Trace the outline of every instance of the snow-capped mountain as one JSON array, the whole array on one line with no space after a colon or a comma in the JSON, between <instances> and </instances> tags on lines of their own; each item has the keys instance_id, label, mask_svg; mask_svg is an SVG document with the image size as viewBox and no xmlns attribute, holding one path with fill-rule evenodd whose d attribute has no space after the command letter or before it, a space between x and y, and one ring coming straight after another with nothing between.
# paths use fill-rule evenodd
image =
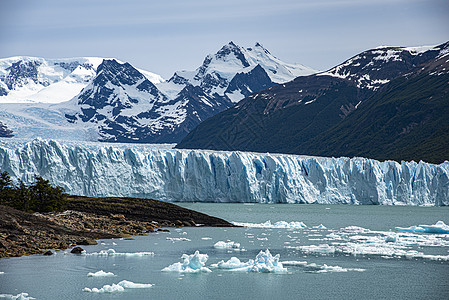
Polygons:
<instances>
[{"instance_id":1,"label":"snow-capped mountain","mask_svg":"<svg viewBox=\"0 0 449 300\"><path fill-rule=\"evenodd\" d=\"M220 49L217 53L208 55L204 60L202 65L194 71L181 71L177 72L164 84L162 84L160 88L171 94L178 92L187 85L199 86L207 93L212 95L217 94L221 96L226 96L233 102L237 102L252 93L276 84L288 82L299 76L310 75L319 71L299 64L291 64L283 62L274 56L258 42L254 47L246 48L237 45L231 41ZM232 84L233 80L238 73L240 76L240 84ZM248 80L241 80L244 78Z\"/></svg>"},{"instance_id":2,"label":"snow-capped mountain","mask_svg":"<svg viewBox=\"0 0 449 300\"><path fill-rule=\"evenodd\" d=\"M319 76L331 76L348 80L354 82L358 88L363 88L375 90L398 76L406 73L415 67L437 57L443 50L448 48L449 42L438 46L406 47L391 47L383 46L373 49L365 51L351 58L339 65L325 72L317 74Z\"/></svg>"},{"instance_id":3,"label":"snow-capped mountain","mask_svg":"<svg viewBox=\"0 0 449 300\"><path fill-rule=\"evenodd\" d=\"M28 103L38 102L45 103L58 103L67 101L78 95L83 88L87 86L92 79L96 74L96 69L102 62L104 58L96 57L89 57L58 59L47 59L35 57L18 56L9 58L0 59L0 103L17 103L21 102ZM149 72L143 71L146 77L154 83L159 83L163 81L162 77L156 74Z\"/></svg>"},{"instance_id":4,"label":"snow-capped mountain","mask_svg":"<svg viewBox=\"0 0 449 300\"><path fill-rule=\"evenodd\" d=\"M434 162L444 161L448 156L449 139L447 135L449 128L447 94L448 85L446 77L448 68L449 42L437 46L413 48L401 47L383 47L363 52L327 71L307 76L301 76L287 83L274 86L259 92L254 93L231 108L203 122L187 135L176 147L194 149L231 150L286 153L333 156L361 156L379 159L393 159L404 160L421 159Z\"/></svg>"},{"instance_id":5,"label":"snow-capped mountain","mask_svg":"<svg viewBox=\"0 0 449 300\"><path fill-rule=\"evenodd\" d=\"M259 44L252 48L243 48L231 42L223 47L214 55L208 55L203 64L194 72L176 72L169 81L164 81L159 75L136 68L128 63L121 62L115 59L91 58L57 59L52 60L29 57L17 57L0 60L0 120L13 131L15 136L29 138L39 136L46 138L111 141L118 142L144 142L173 143L178 142L202 121L233 105L232 101L236 101L254 92L294 78L299 75L308 74L316 71L303 66L284 63L273 56Z\"/></svg>"}]
</instances>

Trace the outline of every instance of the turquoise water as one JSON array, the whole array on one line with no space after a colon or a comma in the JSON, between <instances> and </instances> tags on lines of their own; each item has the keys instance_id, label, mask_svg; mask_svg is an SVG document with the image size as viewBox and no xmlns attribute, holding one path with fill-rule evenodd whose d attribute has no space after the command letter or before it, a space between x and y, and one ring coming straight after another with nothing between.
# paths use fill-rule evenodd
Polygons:
<instances>
[{"instance_id":1,"label":"turquoise water","mask_svg":"<svg viewBox=\"0 0 449 300\"><path fill-rule=\"evenodd\" d=\"M449 261L443 259L449 255L449 235L398 233L394 227L406 227L422 224L435 224L439 219L449 225L449 207L398 207L376 206L257 204L211 204L189 203L182 206L234 221L259 224L268 221L301 221L308 227L302 228L191 228L171 229L170 233L160 233L137 237L133 240L102 240L99 245L84 247L88 253L111 249L121 253L132 253L144 251L153 251L153 256L100 256L96 255L78 256L59 251L51 257L34 256L0 259L0 294L16 295L25 292L37 299L305 299L449 299L447 280L449 276ZM256 257L259 251L269 249L273 255L280 254L280 261L296 261L297 265L286 265L288 272L283 274L234 272L210 267L214 263L236 257L245 262ZM213 271L209 273L187 274L160 272L163 268L179 261L182 254L192 254L196 250L209 255L206 265ZM137 289L126 289L121 292L102 294L84 292L83 288L100 288L107 284L117 283L123 280L155 284L151 288ZM228 240L240 243L239 251L214 248L215 242ZM323 244L339 249L331 254L310 251ZM88 273L101 270L114 273L115 277L87 277ZM398 237L396 242L384 242L389 234ZM321 224L327 228L316 228ZM372 253L376 248L379 253ZM406 252L407 256L399 255Z\"/></svg>"}]
</instances>

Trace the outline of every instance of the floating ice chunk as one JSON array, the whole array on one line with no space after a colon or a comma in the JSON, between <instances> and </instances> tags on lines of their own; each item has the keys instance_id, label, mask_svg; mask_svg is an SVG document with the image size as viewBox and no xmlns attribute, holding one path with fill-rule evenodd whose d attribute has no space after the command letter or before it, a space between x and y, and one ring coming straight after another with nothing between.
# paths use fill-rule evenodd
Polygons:
<instances>
[{"instance_id":1,"label":"floating ice chunk","mask_svg":"<svg viewBox=\"0 0 449 300\"><path fill-rule=\"evenodd\" d=\"M323 224L319 224L321 225L315 226L312 228L321 229L326 229L328 228L323 225Z\"/></svg>"},{"instance_id":2,"label":"floating ice chunk","mask_svg":"<svg viewBox=\"0 0 449 300\"><path fill-rule=\"evenodd\" d=\"M248 265L248 263L244 263L240 261L237 257L230 257L232 258L227 261L221 261L217 264L213 264L212 266L222 269L236 269L249 266Z\"/></svg>"},{"instance_id":3,"label":"floating ice chunk","mask_svg":"<svg viewBox=\"0 0 449 300\"><path fill-rule=\"evenodd\" d=\"M345 268L338 266L329 266L325 264L321 265L319 265L315 263L311 263L309 264L305 261L283 261L282 264L288 266L295 266L304 267L307 272L319 273L336 272L341 272L356 271L361 272L365 271L365 269L357 268Z\"/></svg>"},{"instance_id":4,"label":"floating ice chunk","mask_svg":"<svg viewBox=\"0 0 449 300\"><path fill-rule=\"evenodd\" d=\"M85 287L83 290L84 292L97 293L107 293L122 292L126 289L147 288L149 288L153 286L153 284L149 284L135 283L130 281L124 280L116 284L109 285L105 285L101 288L89 288Z\"/></svg>"},{"instance_id":5,"label":"floating ice chunk","mask_svg":"<svg viewBox=\"0 0 449 300\"><path fill-rule=\"evenodd\" d=\"M4 274L4 272L0 272L0 276L2 274Z\"/></svg>"},{"instance_id":6,"label":"floating ice chunk","mask_svg":"<svg viewBox=\"0 0 449 300\"><path fill-rule=\"evenodd\" d=\"M35 299L37 299L32 297L27 293L21 293L16 295L6 294L0 294L0 298L5 299L18 300L22 300Z\"/></svg>"},{"instance_id":7,"label":"floating ice chunk","mask_svg":"<svg viewBox=\"0 0 449 300\"><path fill-rule=\"evenodd\" d=\"M305 261L282 261L282 264L285 266L303 266L307 265L307 262Z\"/></svg>"},{"instance_id":8,"label":"floating ice chunk","mask_svg":"<svg viewBox=\"0 0 449 300\"><path fill-rule=\"evenodd\" d=\"M205 240L210 240L213 238L209 237L203 237L200 239Z\"/></svg>"},{"instance_id":9,"label":"floating ice chunk","mask_svg":"<svg viewBox=\"0 0 449 300\"><path fill-rule=\"evenodd\" d=\"M245 263L241 262L238 258L234 257L227 261L222 261L212 266L222 269L227 269L231 271L249 272L262 273L286 273L287 269L283 267L282 263L279 262L280 255L278 254L273 257L268 249L265 251L260 251L254 260L250 259L249 261Z\"/></svg>"},{"instance_id":10,"label":"floating ice chunk","mask_svg":"<svg viewBox=\"0 0 449 300\"><path fill-rule=\"evenodd\" d=\"M111 272L105 272L102 270L96 272L95 273L89 272L87 276L90 277L108 277L115 276L115 274Z\"/></svg>"},{"instance_id":11,"label":"floating ice chunk","mask_svg":"<svg viewBox=\"0 0 449 300\"><path fill-rule=\"evenodd\" d=\"M319 273L338 272L343 272L354 271L361 272L365 271L365 269L357 268L345 268L338 266L329 266L325 264L321 265L316 264L314 263L310 263L312 264L308 264L305 266L308 272Z\"/></svg>"},{"instance_id":12,"label":"floating ice chunk","mask_svg":"<svg viewBox=\"0 0 449 300\"><path fill-rule=\"evenodd\" d=\"M306 253L316 253L327 254L331 254L335 253L336 249L334 246L331 246L327 244L322 244L318 245L312 245L293 247L288 247L287 245L287 248L295 248L298 250L300 250Z\"/></svg>"},{"instance_id":13,"label":"floating ice chunk","mask_svg":"<svg viewBox=\"0 0 449 300\"><path fill-rule=\"evenodd\" d=\"M255 223L235 222L231 222L233 225L246 227L257 228L269 228L284 229L282 228L291 229L299 229L308 227L303 222L299 222L291 221L293 222L279 221L274 223L274 224L269 220L263 223Z\"/></svg>"},{"instance_id":14,"label":"floating ice chunk","mask_svg":"<svg viewBox=\"0 0 449 300\"><path fill-rule=\"evenodd\" d=\"M167 272L191 273L207 272L211 272L211 270L205 266L205 264L208 258L208 254L200 254L198 250L193 254L189 255L184 253L181 257L184 261L175 263L161 270Z\"/></svg>"},{"instance_id":15,"label":"floating ice chunk","mask_svg":"<svg viewBox=\"0 0 449 300\"><path fill-rule=\"evenodd\" d=\"M219 241L213 245L215 246L213 247L220 249L236 249L240 248L240 243L238 243L233 241L229 241L225 242L223 241Z\"/></svg>"},{"instance_id":16,"label":"floating ice chunk","mask_svg":"<svg viewBox=\"0 0 449 300\"><path fill-rule=\"evenodd\" d=\"M396 230L405 232L426 233L445 234L449 234L449 225L447 225L442 221L438 221L436 224L432 225L426 225L412 226L405 228L400 227L396 227Z\"/></svg>"},{"instance_id":17,"label":"floating ice chunk","mask_svg":"<svg viewBox=\"0 0 449 300\"><path fill-rule=\"evenodd\" d=\"M154 254L154 252L141 252L123 253L117 252L113 249L109 249L107 250L102 250L99 252L87 253L85 252L81 253L85 255L100 256L153 256Z\"/></svg>"},{"instance_id":18,"label":"floating ice chunk","mask_svg":"<svg viewBox=\"0 0 449 300\"><path fill-rule=\"evenodd\" d=\"M175 241L191 241L190 239L181 237L182 238L176 238L166 237L166 240L170 240L174 242Z\"/></svg>"},{"instance_id":19,"label":"floating ice chunk","mask_svg":"<svg viewBox=\"0 0 449 300\"><path fill-rule=\"evenodd\" d=\"M385 238L385 242L396 242L398 239L397 235L391 234L387 234Z\"/></svg>"}]
</instances>

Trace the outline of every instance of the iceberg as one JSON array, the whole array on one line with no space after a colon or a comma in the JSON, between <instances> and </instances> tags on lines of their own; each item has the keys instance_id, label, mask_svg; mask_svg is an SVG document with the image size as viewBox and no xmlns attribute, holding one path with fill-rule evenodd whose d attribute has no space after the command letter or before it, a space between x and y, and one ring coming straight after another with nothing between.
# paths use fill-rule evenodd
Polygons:
<instances>
[{"instance_id":1,"label":"iceberg","mask_svg":"<svg viewBox=\"0 0 449 300\"><path fill-rule=\"evenodd\" d=\"M21 293L16 295L6 294L0 294L0 299L20 300L24 300L37 299L32 297L27 293Z\"/></svg>"},{"instance_id":2,"label":"iceberg","mask_svg":"<svg viewBox=\"0 0 449 300\"><path fill-rule=\"evenodd\" d=\"M407 228L401 227L396 227L396 230L406 232L424 233L445 234L449 234L449 225L447 225L442 221L438 221L436 224L432 225L424 225L405 227Z\"/></svg>"},{"instance_id":3,"label":"iceberg","mask_svg":"<svg viewBox=\"0 0 449 300\"><path fill-rule=\"evenodd\" d=\"M429 205L436 206L449 205L449 161L438 165L421 162L409 162L379 161L363 158L332 158L278 154L222 151L165 149L151 145L82 143L38 139L30 141L0 139L0 171L7 171L14 180L21 180L27 184L31 183L35 173L49 180L51 184L61 186L70 194L90 196L122 196L152 198L165 201L190 202L294 203L407 205Z\"/></svg>"},{"instance_id":4,"label":"iceberg","mask_svg":"<svg viewBox=\"0 0 449 300\"><path fill-rule=\"evenodd\" d=\"M166 240L170 240L174 242L177 241L191 241L190 239L181 237L182 238L178 238L174 237L175 238L170 237L166 237Z\"/></svg>"},{"instance_id":5,"label":"iceberg","mask_svg":"<svg viewBox=\"0 0 449 300\"><path fill-rule=\"evenodd\" d=\"M208 255L206 254L200 254L198 250L193 254L189 255L184 253L181 258L182 258L183 262L178 262L171 265L161 270L167 272L190 273L211 272L211 270L205 266L206 261L207 263Z\"/></svg>"},{"instance_id":6,"label":"iceberg","mask_svg":"<svg viewBox=\"0 0 449 300\"><path fill-rule=\"evenodd\" d=\"M284 246L284 248L298 250L306 254L329 255L336 255L340 254L358 256L379 256L386 259L393 258L418 259L439 261L444 262L449 261L449 255L433 254L430 249L434 247L449 247L449 241L446 234L442 235L441 232L446 225L441 221L433 225L419 225L425 228L432 227L433 233L421 234L422 231L415 231L417 226L408 227L403 233L396 233L389 231L377 231L355 226L344 227L339 230L334 230L321 240L326 240L330 242L329 244L290 246Z\"/></svg>"},{"instance_id":7,"label":"iceberg","mask_svg":"<svg viewBox=\"0 0 449 300\"><path fill-rule=\"evenodd\" d=\"M89 272L87 276L90 277L111 277L115 276L115 274L111 272L105 272L102 270L96 272L92 273L94 272Z\"/></svg>"},{"instance_id":8,"label":"iceberg","mask_svg":"<svg viewBox=\"0 0 449 300\"><path fill-rule=\"evenodd\" d=\"M226 242L222 241L218 241L218 242L214 244L214 248L221 249L239 249L241 244L233 241L228 241Z\"/></svg>"},{"instance_id":9,"label":"iceberg","mask_svg":"<svg viewBox=\"0 0 449 300\"><path fill-rule=\"evenodd\" d=\"M102 250L99 252L88 253L85 251L82 252L83 255L98 256L134 256L138 257L143 256L154 256L154 252L137 252L125 253L117 252L113 249L109 249L107 250Z\"/></svg>"},{"instance_id":10,"label":"iceberg","mask_svg":"<svg viewBox=\"0 0 449 300\"><path fill-rule=\"evenodd\" d=\"M267 273L287 273L287 268L283 267L282 263L279 261L280 255L278 254L273 257L268 249L265 251L260 251L254 260L251 259L247 262L241 262L238 258L234 257L225 262L223 260L211 266L221 269L224 269L232 271L244 272Z\"/></svg>"},{"instance_id":11,"label":"iceberg","mask_svg":"<svg viewBox=\"0 0 449 300\"><path fill-rule=\"evenodd\" d=\"M84 292L97 293L109 293L122 292L126 289L147 288L149 288L153 286L153 284L149 284L135 283L130 281L124 280L116 284L109 285L105 285L101 288L89 288L85 287L83 290Z\"/></svg>"},{"instance_id":12,"label":"iceberg","mask_svg":"<svg viewBox=\"0 0 449 300\"><path fill-rule=\"evenodd\" d=\"M263 223L256 223L236 222L230 222L234 225L243 227L258 228L263 228L282 229L300 229L308 227L303 222L299 222L291 221L293 222L280 221L273 223L269 220Z\"/></svg>"}]
</instances>

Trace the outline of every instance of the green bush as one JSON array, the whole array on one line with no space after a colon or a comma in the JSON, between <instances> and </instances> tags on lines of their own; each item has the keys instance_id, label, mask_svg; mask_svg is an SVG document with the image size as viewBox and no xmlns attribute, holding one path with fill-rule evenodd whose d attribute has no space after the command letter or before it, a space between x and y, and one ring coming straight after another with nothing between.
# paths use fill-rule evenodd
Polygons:
<instances>
[{"instance_id":1,"label":"green bush","mask_svg":"<svg viewBox=\"0 0 449 300\"><path fill-rule=\"evenodd\" d=\"M34 212L42 212L61 211L65 209L67 205L66 193L62 187L55 187L51 186L48 180L46 180L39 176L35 175L34 178L34 182L28 186L19 180L18 185L14 185L10 177L7 172L2 172L0 175L0 204L12 207L20 210Z\"/></svg>"}]
</instances>

